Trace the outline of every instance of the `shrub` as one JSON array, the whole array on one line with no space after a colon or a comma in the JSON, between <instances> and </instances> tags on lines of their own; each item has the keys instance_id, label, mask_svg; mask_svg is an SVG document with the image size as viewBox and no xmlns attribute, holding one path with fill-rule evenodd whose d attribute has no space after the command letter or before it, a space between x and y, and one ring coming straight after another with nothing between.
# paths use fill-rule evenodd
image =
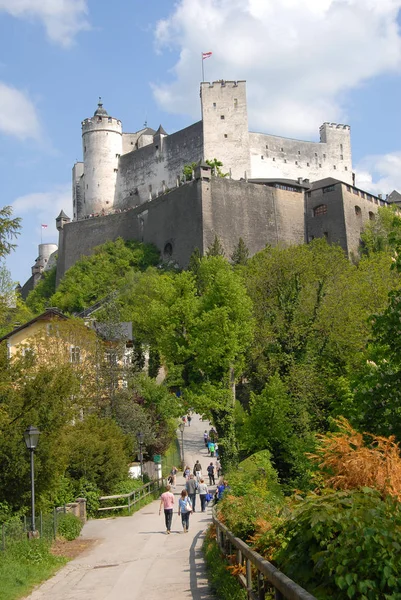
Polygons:
<instances>
[{"instance_id":1,"label":"shrub","mask_svg":"<svg viewBox=\"0 0 401 600\"><path fill-rule=\"evenodd\" d=\"M69 541L76 539L80 534L83 524L81 520L76 516L70 513L62 515L58 525L58 534L62 537Z\"/></svg>"},{"instance_id":2,"label":"shrub","mask_svg":"<svg viewBox=\"0 0 401 600\"><path fill-rule=\"evenodd\" d=\"M214 538L215 536L214 528L210 527L206 535L203 547L203 551L205 556L210 584L217 597L221 600L245 600L247 596L246 592L232 575L228 572L228 562L224 559Z\"/></svg>"},{"instance_id":3,"label":"shrub","mask_svg":"<svg viewBox=\"0 0 401 600\"><path fill-rule=\"evenodd\" d=\"M276 554L275 561L285 573L321 600L341 600L346 597L350 599L383 600L401 598L401 581L399 575L401 571L401 505L392 497L381 498L379 492L368 488L353 491L327 492L319 497L312 494L294 508L291 517L287 519L278 531L287 540Z\"/></svg>"},{"instance_id":4,"label":"shrub","mask_svg":"<svg viewBox=\"0 0 401 600\"><path fill-rule=\"evenodd\" d=\"M81 497L86 499L86 510L88 516L97 516L98 512L98 509L100 505L99 498L102 494L95 484L83 478L81 478L78 483L76 496Z\"/></svg>"}]
</instances>

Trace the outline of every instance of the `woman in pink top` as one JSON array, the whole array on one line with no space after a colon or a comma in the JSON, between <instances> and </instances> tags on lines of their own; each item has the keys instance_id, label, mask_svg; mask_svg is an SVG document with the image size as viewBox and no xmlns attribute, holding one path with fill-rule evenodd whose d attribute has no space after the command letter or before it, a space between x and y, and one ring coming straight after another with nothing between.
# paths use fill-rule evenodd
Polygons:
<instances>
[{"instance_id":1,"label":"woman in pink top","mask_svg":"<svg viewBox=\"0 0 401 600\"><path fill-rule=\"evenodd\" d=\"M173 513L174 497L173 493L170 492L171 486L169 485L166 486L166 490L161 496L160 501L159 516L161 513L162 507L164 507L164 511L166 528L166 533L170 534L171 530L171 526Z\"/></svg>"}]
</instances>

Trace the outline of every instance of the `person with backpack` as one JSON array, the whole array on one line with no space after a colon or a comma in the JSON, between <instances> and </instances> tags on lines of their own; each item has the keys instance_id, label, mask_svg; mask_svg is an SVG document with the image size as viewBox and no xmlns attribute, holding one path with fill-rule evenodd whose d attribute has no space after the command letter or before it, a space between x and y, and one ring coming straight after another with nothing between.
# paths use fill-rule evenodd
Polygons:
<instances>
[{"instance_id":1,"label":"person with backpack","mask_svg":"<svg viewBox=\"0 0 401 600\"><path fill-rule=\"evenodd\" d=\"M181 517L183 528L184 533L187 533L189 528L189 518L192 511L192 505L187 493L186 489L183 489L180 496L178 506L178 514Z\"/></svg>"},{"instance_id":2,"label":"person with backpack","mask_svg":"<svg viewBox=\"0 0 401 600\"><path fill-rule=\"evenodd\" d=\"M190 414L188 414L187 417L188 426L190 427L192 418Z\"/></svg>"},{"instance_id":3,"label":"person with backpack","mask_svg":"<svg viewBox=\"0 0 401 600\"><path fill-rule=\"evenodd\" d=\"M200 479L199 488L199 494L201 505L201 512L205 512L207 502L208 488L206 484L202 478Z\"/></svg>"},{"instance_id":4,"label":"person with backpack","mask_svg":"<svg viewBox=\"0 0 401 600\"><path fill-rule=\"evenodd\" d=\"M207 470L209 477L209 485L214 485L215 483L214 466L212 461L208 467L207 466Z\"/></svg>"},{"instance_id":5,"label":"person with backpack","mask_svg":"<svg viewBox=\"0 0 401 600\"><path fill-rule=\"evenodd\" d=\"M197 460L194 466L193 473L196 478L198 482L201 478L202 474L202 468L200 463L199 460Z\"/></svg>"},{"instance_id":6,"label":"person with backpack","mask_svg":"<svg viewBox=\"0 0 401 600\"><path fill-rule=\"evenodd\" d=\"M196 496L196 494L198 486L197 480L195 479L193 474L191 474L187 482L185 487L191 502L193 512L195 512Z\"/></svg>"}]
</instances>

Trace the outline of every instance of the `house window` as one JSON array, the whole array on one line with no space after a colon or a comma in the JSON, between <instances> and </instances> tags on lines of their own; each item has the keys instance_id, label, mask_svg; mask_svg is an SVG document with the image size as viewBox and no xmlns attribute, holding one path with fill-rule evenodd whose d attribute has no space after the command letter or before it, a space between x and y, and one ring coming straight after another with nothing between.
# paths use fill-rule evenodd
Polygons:
<instances>
[{"instance_id":1,"label":"house window","mask_svg":"<svg viewBox=\"0 0 401 600\"><path fill-rule=\"evenodd\" d=\"M346 170L344 171L348 171L348 167L346 165L344 169Z\"/></svg>"},{"instance_id":2,"label":"house window","mask_svg":"<svg viewBox=\"0 0 401 600\"><path fill-rule=\"evenodd\" d=\"M284 163L287 163L287 159L284 159Z\"/></svg>"},{"instance_id":3,"label":"house window","mask_svg":"<svg viewBox=\"0 0 401 600\"><path fill-rule=\"evenodd\" d=\"M357 189L353 188L353 193L354 195L358 195L359 197L359 191Z\"/></svg>"},{"instance_id":4,"label":"house window","mask_svg":"<svg viewBox=\"0 0 401 600\"><path fill-rule=\"evenodd\" d=\"M320 162L319 164L319 168L322 168L322 164Z\"/></svg>"},{"instance_id":5,"label":"house window","mask_svg":"<svg viewBox=\"0 0 401 600\"><path fill-rule=\"evenodd\" d=\"M307 161L307 167L311 166L310 165L309 161L308 163Z\"/></svg>"},{"instance_id":6,"label":"house window","mask_svg":"<svg viewBox=\"0 0 401 600\"><path fill-rule=\"evenodd\" d=\"M216 108L216 104L214 101L213 106L215 108Z\"/></svg>"},{"instance_id":7,"label":"house window","mask_svg":"<svg viewBox=\"0 0 401 600\"><path fill-rule=\"evenodd\" d=\"M313 215L314 217L321 216L327 214L327 205L323 204L322 204L313 209Z\"/></svg>"},{"instance_id":8,"label":"house window","mask_svg":"<svg viewBox=\"0 0 401 600\"><path fill-rule=\"evenodd\" d=\"M80 363L80 347L76 346L71 346L70 351L70 362L74 364L76 364Z\"/></svg>"},{"instance_id":9,"label":"house window","mask_svg":"<svg viewBox=\"0 0 401 600\"><path fill-rule=\"evenodd\" d=\"M283 147L281 147L280 150L282 153L284 151Z\"/></svg>"},{"instance_id":10,"label":"house window","mask_svg":"<svg viewBox=\"0 0 401 600\"><path fill-rule=\"evenodd\" d=\"M268 149L268 145L266 145L266 149Z\"/></svg>"},{"instance_id":11,"label":"house window","mask_svg":"<svg viewBox=\"0 0 401 600\"><path fill-rule=\"evenodd\" d=\"M117 366L117 356L115 351L106 351L105 354L105 359L108 365L113 366Z\"/></svg>"},{"instance_id":12,"label":"house window","mask_svg":"<svg viewBox=\"0 0 401 600\"><path fill-rule=\"evenodd\" d=\"M361 197L364 198L365 198L365 193L364 192L360 192Z\"/></svg>"},{"instance_id":13,"label":"house window","mask_svg":"<svg viewBox=\"0 0 401 600\"><path fill-rule=\"evenodd\" d=\"M343 144L340 144L340 151L342 154L343 150Z\"/></svg>"},{"instance_id":14,"label":"house window","mask_svg":"<svg viewBox=\"0 0 401 600\"><path fill-rule=\"evenodd\" d=\"M118 172L118 168L114 168L114 172L117 173Z\"/></svg>"},{"instance_id":15,"label":"house window","mask_svg":"<svg viewBox=\"0 0 401 600\"><path fill-rule=\"evenodd\" d=\"M226 118L224 117L226 116L222 115L220 116L221 120L224 120Z\"/></svg>"},{"instance_id":16,"label":"house window","mask_svg":"<svg viewBox=\"0 0 401 600\"><path fill-rule=\"evenodd\" d=\"M343 157L344 158L342 154L340 156L341 161L342 159L343 161Z\"/></svg>"},{"instance_id":17,"label":"house window","mask_svg":"<svg viewBox=\"0 0 401 600\"><path fill-rule=\"evenodd\" d=\"M119 158L120 156L120 154L116 154L116 158Z\"/></svg>"},{"instance_id":18,"label":"house window","mask_svg":"<svg viewBox=\"0 0 401 600\"><path fill-rule=\"evenodd\" d=\"M347 185L346 188L346 189L349 193L351 190L351 186Z\"/></svg>"},{"instance_id":19,"label":"house window","mask_svg":"<svg viewBox=\"0 0 401 600\"><path fill-rule=\"evenodd\" d=\"M335 190L335 186L333 185L328 186L323 188L323 193L326 193L331 192Z\"/></svg>"},{"instance_id":20,"label":"house window","mask_svg":"<svg viewBox=\"0 0 401 600\"><path fill-rule=\"evenodd\" d=\"M336 170L336 165L333 165L333 169Z\"/></svg>"},{"instance_id":21,"label":"house window","mask_svg":"<svg viewBox=\"0 0 401 600\"><path fill-rule=\"evenodd\" d=\"M226 134L224 134L224 138L227 138L229 136Z\"/></svg>"},{"instance_id":22,"label":"house window","mask_svg":"<svg viewBox=\"0 0 401 600\"><path fill-rule=\"evenodd\" d=\"M302 154L301 153L298 149L298 155Z\"/></svg>"},{"instance_id":23,"label":"house window","mask_svg":"<svg viewBox=\"0 0 401 600\"><path fill-rule=\"evenodd\" d=\"M262 155L261 154L261 159L264 160L264 156Z\"/></svg>"},{"instance_id":24,"label":"house window","mask_svg":"<svg viewBox=\"0 0 401 600\"><path fill-rule=\"evenodd\" d=\"M373 212L369 211L369 220L373 221L374 219L375 221L375 214Z\"/></svg>"},{"instance_id":25,"label":"house window","mask_svg":"<svg viewBox=\"0 0 401 600\"><path fill-rule=\"evenodd\" d=\"M298 161L295 161L295 165L298 165Z\"/></svg>"},{"instance_id":26,"label":"house window","mask_svg":"<svg viewBox=\"0 0 401 600\"><path fill-rule=\"evenodd\" d=\"M362 212L360 207L359 206L355 206L355 215L359 217L362 215Z\"/></svg>"}]
</instances>

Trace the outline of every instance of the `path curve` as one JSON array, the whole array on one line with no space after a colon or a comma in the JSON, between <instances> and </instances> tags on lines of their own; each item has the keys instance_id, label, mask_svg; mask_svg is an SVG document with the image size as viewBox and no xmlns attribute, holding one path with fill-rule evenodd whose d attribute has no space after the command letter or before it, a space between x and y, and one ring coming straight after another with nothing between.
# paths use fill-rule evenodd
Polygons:
<instances>
[{"instance_id":1,"label":"path curve","mask_svg":"<svg viewBox=\"0 0 401 600\"><path fill-rule=\"evenodd\" d=\"M160 600L192 599L197 600L213 600L206 577L205 566L201 549L204 533L211 520L211 509L191 515L189 533L182 534L181 519L177 516L178 497L185 483L180 471L175 492L176 501L171 535L165 534L164 515L158 515L159 501L154 501L129 517L120 517L87 521L80 536L85 539L97 539L96 544L70 562L53 577L28 596L26 600ZM203 441L203 431L210 427L195 414L190 427L186 426L184 433L184 450L186 462L192 467L195 461L199 459L204 471L210 462Z\"/></svg>"}]
</instances>

